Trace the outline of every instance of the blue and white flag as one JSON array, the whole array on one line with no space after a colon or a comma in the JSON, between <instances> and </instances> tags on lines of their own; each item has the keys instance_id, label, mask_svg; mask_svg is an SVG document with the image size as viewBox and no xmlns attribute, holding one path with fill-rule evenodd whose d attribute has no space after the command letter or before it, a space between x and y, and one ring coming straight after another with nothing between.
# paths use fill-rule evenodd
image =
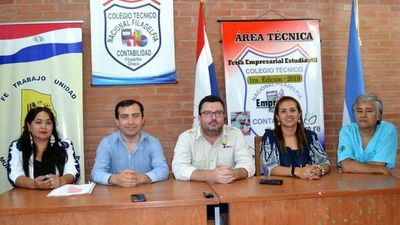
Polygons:
<instances>
[{"instance_id":1,"label":"blue and white flag","mask_svg":"<svg viewBox=\"0 0 400 225\"><path fill-rule=\"evenodd\" d=\"M193 117L194 115L193 127L199 126L198 115L198 105L202 98L208 95L214 95L219 96L219 92L218 88L213 61L205 27L203 9L204 5L203 1L200 0L199 12L198 27L197 48L196 57L197 61L195 79L194 102Z\"/></svg>"},{"instance_id":2,"label":"blue and white flag","mask_svg":"<svg viewBox=\"0 0 400 225\"><path fill-rule=\"evenodd\" d=\"M354 113L352 109L352 106L357 96L365 92L364 80L363 79L362 65L360 51L360 43L358 33L358 17L357 4L356 0L352 0L352 10L351 15L349 36L348 51L347 62L346 75L345 94L343 115L342 126L355 121Z\"/></svg>"}]
</instances>

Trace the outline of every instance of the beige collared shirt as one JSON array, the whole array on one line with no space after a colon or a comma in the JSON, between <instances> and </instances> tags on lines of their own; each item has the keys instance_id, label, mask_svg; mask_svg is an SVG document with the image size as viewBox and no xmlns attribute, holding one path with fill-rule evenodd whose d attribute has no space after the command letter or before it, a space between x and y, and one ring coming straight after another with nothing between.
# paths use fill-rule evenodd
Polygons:
<instances>
[{"instance_id":1,"label":"beige collared shirt","mask_svg":"<svg viewBox=\"0 0 400 225\"><path fill-rule=\"evenodd\" d=\"M239 129L230 126L224 125L222 134L212 146L202 135L200 126L183 132L179 137L174 150L174 155L172 163L172 170L176 179L183 180L190 180L191 174L197 169L211 170L222 164L230 168L243 168L247 170L249 177L253 176L255 171L255 165L253 157L249 150L248 145L243 134Z\"/></svg>"}]
</instances>

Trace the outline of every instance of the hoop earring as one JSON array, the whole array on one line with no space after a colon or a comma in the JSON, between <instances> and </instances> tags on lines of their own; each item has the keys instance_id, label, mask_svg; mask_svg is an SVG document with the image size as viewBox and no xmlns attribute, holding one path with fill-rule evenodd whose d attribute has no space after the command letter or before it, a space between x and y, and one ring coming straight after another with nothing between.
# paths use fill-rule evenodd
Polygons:
<instances>
[{"instance_id":1,"label":"hoop earring","mask_svg":"<svg viewBox=\"0 0 400 225\"><path fill-rule=\"evenodd\" d=\"M53 134L52 134L50 138L50 144L52 147L55 142L55 138Z\"/></svg>"},{"instance_id":2,"label":"hoop earring","mask_svg":"<svg viewBox=\"0 0 400 225\"><path fill-rule=\"evenodd\" d=\"M29 131L30 143L31 147L33 147L33 138L30 132Z\"/></svg>"},{"instance_id":3,"label":"hoop earring","mask_svg":"<svg viewBox=\"0 0 400 225\"><path fill-rule=\"evenodd\" d=\"M278 124L279 127L281 124L279 120L277 124Z\"/></svg>"},{"instance_id":4,"label":"hoop earring","mask_svg":"<svg viewBox=\"0 0 400 225\"><path fill-rule=\"evenodd\" d=\"M298 121L298 124L302 123L301 122L300 118Z\"/></svg>"}]
</instances>

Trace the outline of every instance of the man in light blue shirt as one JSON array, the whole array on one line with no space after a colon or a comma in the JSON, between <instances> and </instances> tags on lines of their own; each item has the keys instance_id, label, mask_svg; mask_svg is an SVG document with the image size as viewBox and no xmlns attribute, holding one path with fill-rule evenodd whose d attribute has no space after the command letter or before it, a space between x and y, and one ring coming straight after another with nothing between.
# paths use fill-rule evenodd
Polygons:
<instances>
[{"instance_id":1,"label":"man in light blue shirt","mask_svg":"<svg viewBox=\"0 0 400 225\"><path fill-rule=\"evenodd\" d=\"M382 115L383 109L381 100L376 95L362 94L356 100L353 106L354 113L357 123L352 123L342 128L339 135L338 158L338 165L343 172L358 173L374 173L390 175L393 168L396 165L398 138L396 127L392 124L382 120Z\"/></svg>"},{"instance_id":2,"label":"man in light blue shirt","mask_svg":"<svg viewBox=\"0 0 400 225\"><path fill-rule=\"evenodd\" d=\"M100 184L111 185L117 185L123 187L132 187L141 184L150 183L164 180L168 178L169 169L164 154L163 149L158 139L143 131L142 130L145 122L143 105L139 102L134 100L128 99L118 103L115 108L115 112L116 124L119 130L104 138L100 143L97 149L95 163L91 173L93 181Z\"/></svg>"}]
</instances>

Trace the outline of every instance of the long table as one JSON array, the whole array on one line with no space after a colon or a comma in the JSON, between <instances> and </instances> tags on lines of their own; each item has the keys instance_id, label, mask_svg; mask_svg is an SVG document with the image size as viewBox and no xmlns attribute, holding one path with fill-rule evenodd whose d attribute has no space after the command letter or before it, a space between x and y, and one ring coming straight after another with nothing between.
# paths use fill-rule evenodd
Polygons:
<instances>
[{"instance_id":1,"label":"long table","mask_svg":"<svg viewBox=\"0 0 400 225\"><path fill-rule=\"evenodd\" d=\"M63 197L46 197L49 191L32 190L17 188L0 195L0 225L27 225L31 224L50 225L68 224L91 225L108 225L115 224L122 225L126 224L135 225L181 225L207 225L207 205L218 205L218 197L207 199L203 196L203 191L207 190L212 192L215 195L208 184L201 182L188 182L171 179L162 182L130 188L125 188L97 185L91 195L87 195ZM130 195L136 193L144 193L147 200L146 202L131 202Z\"/></svg>"},{"instance_id":2,"label":"long table","mask_svg":"<svg viewBox=\"0 0 400 225\"><path fill-rule=\"evenodd\" d=\"M287 225L294 224L314 225L332 224L389 225L400 224L400 179L393 176L366 174L343 174L335 171L319 180L303 180L291 177L269 177L283 179L283 185L260 185L257 180L267 177L254 177L249 179L241 180L229 185L219 184L210 184L217 194L221 203L228 204L230 225L246 225L283 224Z\"/></svg>"}]
</instances>

